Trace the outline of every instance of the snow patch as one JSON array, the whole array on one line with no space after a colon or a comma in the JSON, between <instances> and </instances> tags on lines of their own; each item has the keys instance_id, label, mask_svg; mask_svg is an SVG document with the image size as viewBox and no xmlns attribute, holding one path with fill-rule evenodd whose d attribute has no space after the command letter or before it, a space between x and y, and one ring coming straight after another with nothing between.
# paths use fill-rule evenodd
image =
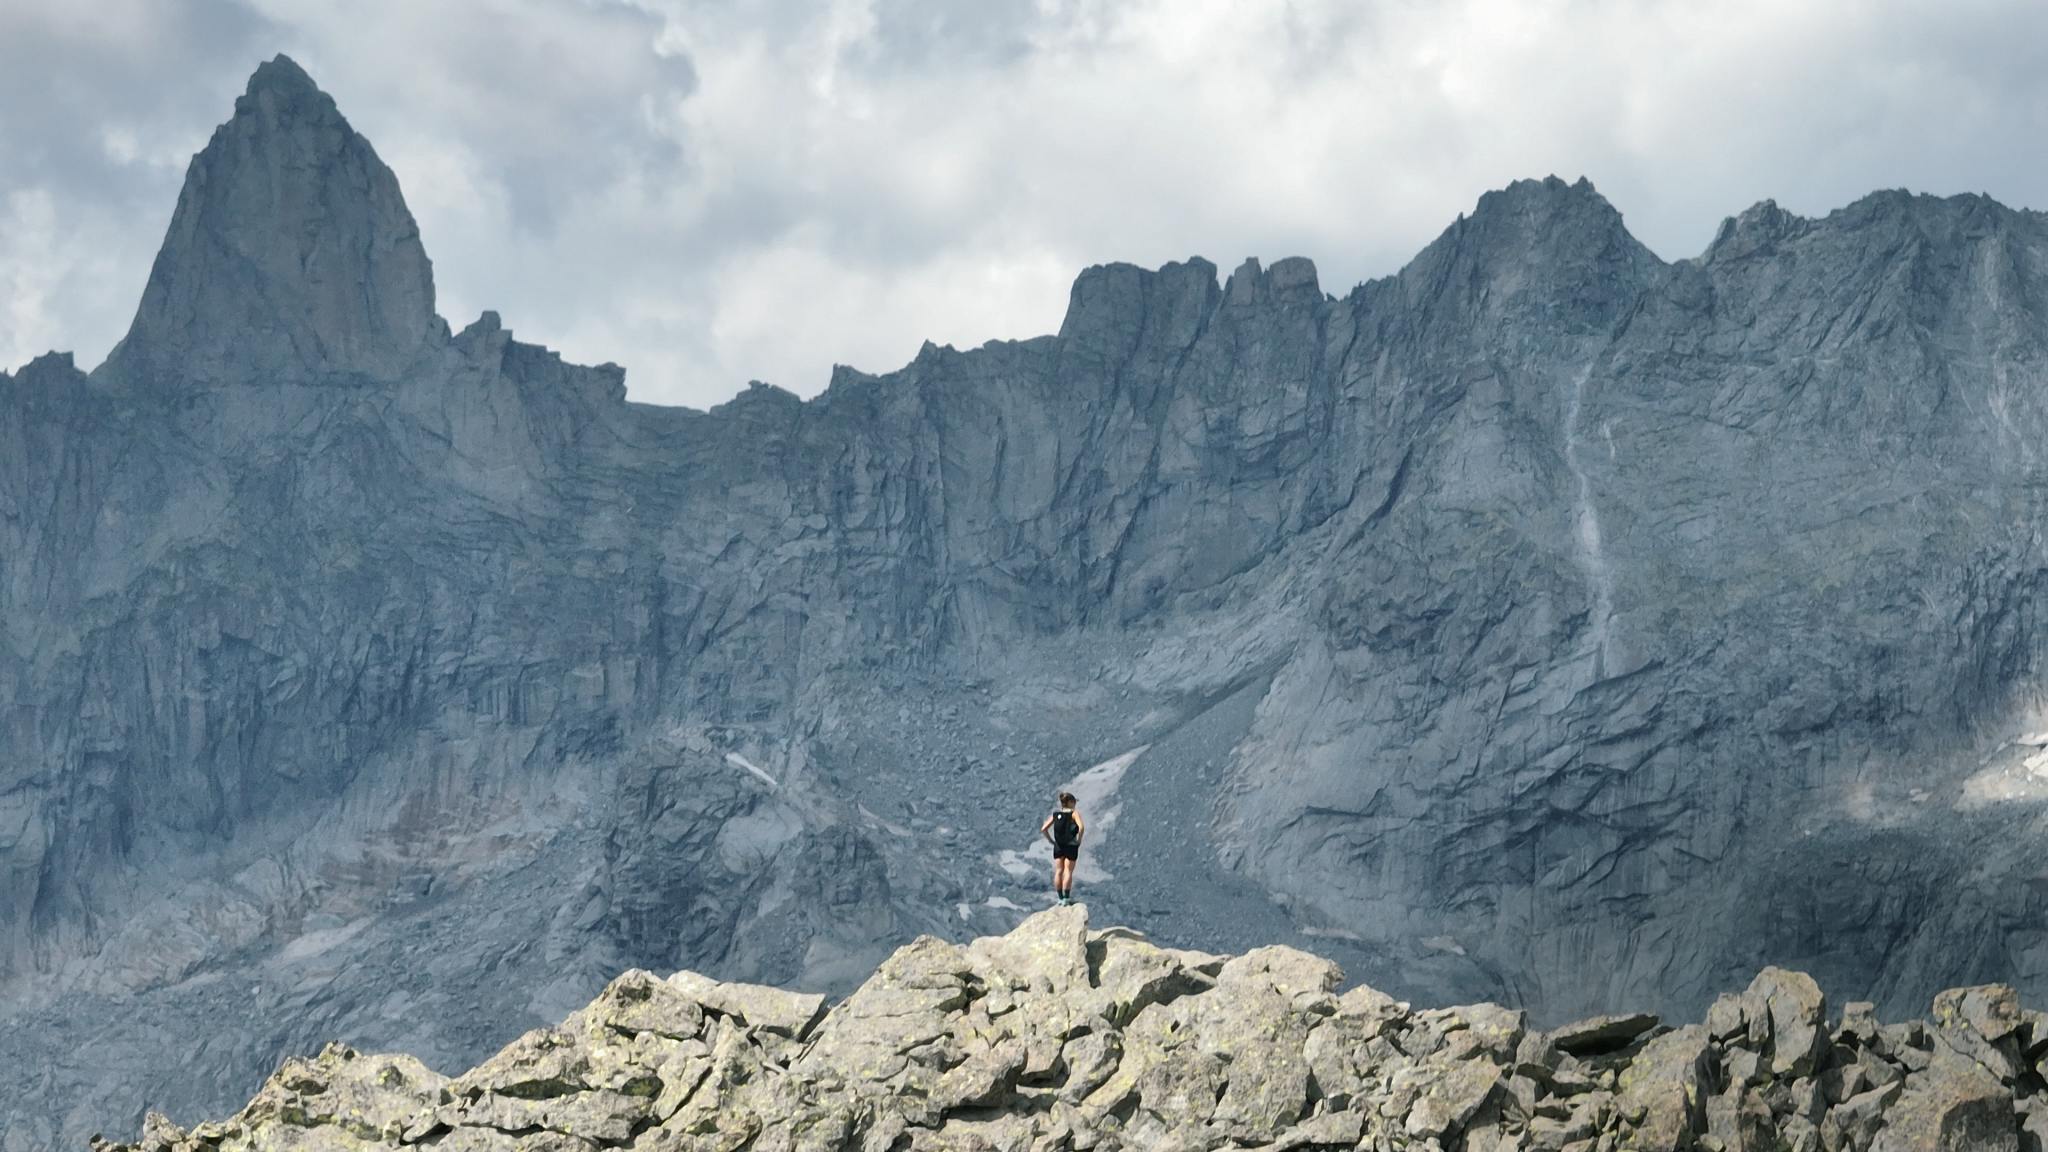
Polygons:
<instances>
[{"instance_id":1,"label":"snow patch","mask_svg":"<svg viewBox=\"0 0 2048 1152\"><path fill-rule=\"evenodd\" d=\"M294 963L310 959L348 941L373 922L373 918L365 917L341 926L307 932L299 936L283 947L278 953L277 960L282 963Z\"/></svg>"},{"instance_id":2,"label":"snow patch","mask_svg":"<svg viewBox=\"0 0 2048 1152\"><path fill-rule=\"evenodd\" d=\"M1103 847L1120 814L1121 808L1115 799L1125 772L1150 748L1148 744L1139 746L1094 766L1078 775L1061 789L1074 794L1087 826L1081 857L1075 868L1075 880L1090 883L1105 882L1114 878L1100 864ZM1050 845L1045 845L1045 856L1050 860Z\"/></svg>"},{"instance_id":3,"label":"snow patch","mask_svg":"<svg viewBox=\"0 0 2048 1152\"><path fill-rule=\"evenodd\" d=\"M1336 939L1359 943L1364 942L1364 938L1361 934L1346 929L1310 926L1298 929L1304 937L1317 938Z\"/></svg>"},{"instance_id":4,"label":"snow patch","mask_svg":"<svg viewBox=\"0 0 2048 1152\"><path fill-rule=\"evenodd\" d=\"M1102 883L1114 878L1100 865L1102 846L1120 814L1120 806L1115 799L1124 773L1150 748L1147 743L1090 767L1063 785L1058 791L1073 792L1086 827L1081 855L1075 870L1075 880L1085 883ZM1012 876L1050 875L1051 845L1041 835L1023 852L1006 850L998 855L998 865Z\"/></svg>"},{"instance_id":5,"label":"snow patch","mask_svg":"<svg viewBox=\"0 0 2048 1152\"><path fill-rule=\"evenodd\" d=\"M873 824L899 838L907 837L911 834L909 829L885 819L862 804L857 803L856 808L861 815ZM937 832L942 835L949 830L941 827Z\"/></svg>"},{"instance_id":6,"label":"snow patch","mask_svg":"<svg viewBox=\"0 0 2048 1152\"><path fill-rule=\"evenodd\" d=\"M724 759L729 765L742 769L761 780L772 789L779 789L779 784L773 776L741 755L735 752L727 752Z\"/></svg>"}]
</instances>

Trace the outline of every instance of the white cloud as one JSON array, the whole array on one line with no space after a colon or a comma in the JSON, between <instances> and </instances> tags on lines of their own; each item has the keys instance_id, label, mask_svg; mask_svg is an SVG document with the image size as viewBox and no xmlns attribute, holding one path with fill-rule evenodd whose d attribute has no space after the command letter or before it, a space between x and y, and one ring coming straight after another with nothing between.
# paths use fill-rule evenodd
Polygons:
<instances>
[{"instance_id":1,"label":"white cloud","mask_svg":"<svg viewBox=\"0 0 2048 1152\"><path fill-rule=\"evenodd\" d=\"M214 101L262 56L283 49L303 62L399 172L435 260L444 310L457 325L492 306L521 334L581 360L625 363L636 399L714 404L754 377L815 393L836 361L887 371L929 339L965 346L1055 329L1072 275L1091 262L1311 255L1331 291L1393 271L1484 191L1523 176L1587 174L1666 258L1696 254L1721 218L1769 195L1797 212L1822 213L1877 187L1990 192L2012 204L2048 206L2048 161L2034 144L2048 127L2048 7L2012 2L1623 3L1600 0L1273 0L983 0L771 0L742 6L709 0L476 0L470 3L248 1L236 75L184 81ZM67 338L92 362L123 329L170 202L145 215L91 186L143 167L120 159L195 146L229 107L176 102L177 124L110 77L91 139L116 176L56 171L54 244L113 287L42 286L36 314L0 307L0 352ZM54 0L7 0L0 31L43 43L19 59L52 71L116 67L140 49L94 47L56 17L19 19L12 5L65 9ZM12 98L0 110L0 145L36 140L33 110ZM0 249L0 286L24 282L15 249ZM203 39L158 26L153 35L196 54ZM138 5L136 22L163 24L167 6Z\"/></svg>"},{"instance_id":2,"label":"white cloud","mask_svg":"<svg viewBox=\"0 0 2048 1152\"><path fill-rule=\"evenodd\" d=\"M15 366L31 358L39 351L22 342L25 335L50 326L47 308L51 284L61 277L52 274L56 213L49 193L41 188L12 191L0 205L0 319L5 319L0 328L0 364Z\"/></svg>"}]
</instances>

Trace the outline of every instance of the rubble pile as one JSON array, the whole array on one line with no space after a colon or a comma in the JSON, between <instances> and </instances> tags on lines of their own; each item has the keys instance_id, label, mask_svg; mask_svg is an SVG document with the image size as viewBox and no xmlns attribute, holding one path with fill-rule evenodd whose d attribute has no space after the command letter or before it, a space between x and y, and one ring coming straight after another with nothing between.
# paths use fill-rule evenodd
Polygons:
<instances>
[{"instance_id":1,"label":"rubble pile","mask_svg":"<svg viewBox=\"0 0 2048 1152\"><path fill-rule=\"evenodd\" d=\"M2039 1149L2048 1130L2048 1014L2022 1009L2009 986L1991 985L1942 992L1929 1020L1880 1025L1867 1004L1850 1003L1833 1019L1821 989L1805 974L1768 967L1744 991L1721 996L1702 1022L1671 1028L1649 1014L1601 1016L1546 1032L1493 1003L1419 1010L1363 985L1341 992L1337 965L1297 949L1268 946L1233 958L1159 947L1129 929L1090 930L1083 906L1038 912L1009 934L957 945L926 936L899 950L853 995L827 1009L824 997L679 973L665 979L631 970L560 1026L530 1032L478 1067L450 1079L405 1056L371 1056L336 1043L311 1060L290 1060L238 1116L184 1130L152 1113L138 1144L94 1143L96 1152L235 1152L298 1149L424 1148L447 1152L740 1152L1113 1149L1324 1149L1606 1152L1621 1149L1826 1152Z\"/></svg>"}]
</instances>

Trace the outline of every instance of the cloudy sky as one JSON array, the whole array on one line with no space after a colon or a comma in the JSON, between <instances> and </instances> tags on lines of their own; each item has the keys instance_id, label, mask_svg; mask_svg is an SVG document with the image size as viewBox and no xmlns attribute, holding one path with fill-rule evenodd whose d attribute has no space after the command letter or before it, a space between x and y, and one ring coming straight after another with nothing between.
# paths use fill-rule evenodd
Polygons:
<instances>
[{"instance_id":1,"label":"cloudy sky","mask_svg":"<svg viewBox=\"0 0 2048 1152\"><path fill-rule=\"evenodd\" d=\"M1330 292L1394 271L1486 190L1527 175L1588 176L1665 259L1698 254L1721 218L1767 196L1802 214L1822 214L1878 187L1987 192L2017 207L2048 208L2048 6L2031 0L1675 0L435 0L0 0L0 366L58 347L95 365L127 326L188 163L262 58L285 51L305 66L397 172L434 261L442 311L456 327L495 307L518 334L583 361L624 363L635 399L707 406L759 378L812 395L838 362L878 372L902 365L925 339L962 346L1056 330L1073 274L1092 262L1313 257Z\"/></svg>"}]
</instances>

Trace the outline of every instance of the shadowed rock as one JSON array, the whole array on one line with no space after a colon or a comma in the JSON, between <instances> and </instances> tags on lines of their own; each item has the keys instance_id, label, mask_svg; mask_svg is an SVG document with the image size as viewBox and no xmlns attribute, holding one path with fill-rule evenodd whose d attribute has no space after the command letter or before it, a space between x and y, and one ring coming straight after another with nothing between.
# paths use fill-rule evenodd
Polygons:
<instances>
[{"instance_id":1,"label":"shadowed rock","mask_svg":"<svg viewBox=\"0 0 2048 1152\"><path fill-rule=\"evenodd\" d=\"M1654 1014L1637 1013L1626 1015L1606 1015L1595 1017L1553 1030L1548 1037L1550 1043L1560 1051L1574 1055L1597 1055L1619 1050L1658 1025L1658 1019Z\"/></svg>"}]
</instances>

